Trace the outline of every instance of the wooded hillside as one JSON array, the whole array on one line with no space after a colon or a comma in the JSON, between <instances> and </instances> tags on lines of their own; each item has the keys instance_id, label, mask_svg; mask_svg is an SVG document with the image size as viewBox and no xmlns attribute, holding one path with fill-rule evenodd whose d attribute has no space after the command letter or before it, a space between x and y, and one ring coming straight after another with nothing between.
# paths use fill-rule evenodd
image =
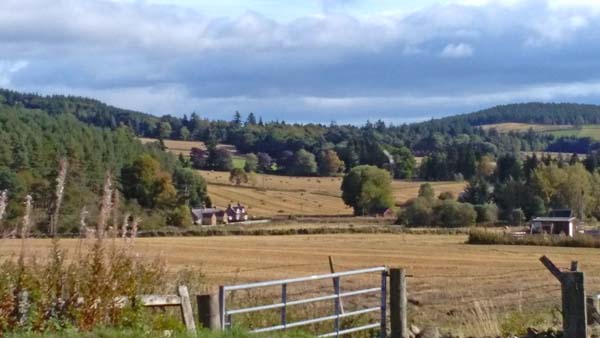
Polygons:
<instances>
[{"instance_id":1,"label":"wooded hillside","mask_svg":"<svg viewBox=\"0 0 600 338\"><path fill-rule=\"evenodd\" d=\"M32 196L35 218L33 222L39 232L46 232L55 205L61 160L66 162L63 199L59 215L61 219L59 232L78 232L83 217L92 225L97 217L106 176L110 175L114 181L112 202L116 210L109 224L119 227L125 214L142 216L149 227L153 223L163 225L168 218L171 223L177 223L177 217L189 217L189 211L181 209L192 203L202 203L206 197L206 187L201 177L189 169L183 169L176 157L163 151L155 145L142 145L131 130L124 126L112 129L92 127L76 119L72 114L55 112L50 114L42 110L25 108L17 104L10 106L0 103L0 192L6 191L9 203L4 216L0 221L0 232L9 231L17 225L19 217L23 212L23 202L28 194Z\"/></svg>"}]
</instances>

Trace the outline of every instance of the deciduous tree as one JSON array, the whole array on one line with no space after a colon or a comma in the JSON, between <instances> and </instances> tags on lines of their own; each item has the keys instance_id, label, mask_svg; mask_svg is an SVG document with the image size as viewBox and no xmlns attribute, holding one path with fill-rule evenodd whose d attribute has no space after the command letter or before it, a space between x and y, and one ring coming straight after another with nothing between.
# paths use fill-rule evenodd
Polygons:
<instances>
[{"instance_id":1,"label":"deciduous tree","mask_svg":"<svg viewBox=\"0 0 600 338\"><path fill-rule=\"evenodd\" d=\"M387 170L381 169L374 166L363 165L353 168L344 178L341 185L343 201L354 209L355 215L363 215L376 213L392 206L394 201L391 186L391 175Z\"/></svg>"}]
</instances>

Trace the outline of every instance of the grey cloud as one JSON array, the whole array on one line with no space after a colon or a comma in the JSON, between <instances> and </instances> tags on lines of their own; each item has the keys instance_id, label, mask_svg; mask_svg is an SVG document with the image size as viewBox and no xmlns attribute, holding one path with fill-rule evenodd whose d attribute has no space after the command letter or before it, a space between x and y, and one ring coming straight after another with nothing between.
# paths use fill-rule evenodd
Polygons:
<instances>
[{"instance_id":1,"label":"grey cloud","mask_svg":"<svg viewBox=\"0 0 600 338\"><path fill-rule=\"evenodd\" d=\"M395 121L424 118L518 100L593 100L600 95L598 88L588 84L600 81L599 53L600 11L578 6L556 7L542 0L524 1L510 6L493 3L481 6L437 5L413 13L356 18L335 10L283 23L251 11L237 18L208 18L199 13L172 6L147 5L140 2L117 3L100 0L5 0L0 3L0 47L3 51L0 67L0 85L43 92L66 91L101 98L118 105L160 113L179 113L204 110L218 118L235 110L252 110L270 118L360 121L378 116ZM324 1L332 5L347 1Z\"/></svg>"}]
</instances>

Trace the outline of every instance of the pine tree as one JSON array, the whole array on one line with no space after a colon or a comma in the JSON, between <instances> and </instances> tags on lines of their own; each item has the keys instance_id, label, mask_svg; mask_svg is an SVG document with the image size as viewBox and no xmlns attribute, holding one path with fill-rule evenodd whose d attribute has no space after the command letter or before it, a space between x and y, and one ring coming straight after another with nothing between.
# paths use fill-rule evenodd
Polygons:
<instances>
[{"instance_id":1,"label":"pine tree","mask_svg":"<svg viewBox=\"0 0 600 338\"><path fill-rule=\"evenodd\" d=\"M256 125L257 123L255 116L252 112L248 115L246 122L246 125Z\"/></svg>"}]
</instances>

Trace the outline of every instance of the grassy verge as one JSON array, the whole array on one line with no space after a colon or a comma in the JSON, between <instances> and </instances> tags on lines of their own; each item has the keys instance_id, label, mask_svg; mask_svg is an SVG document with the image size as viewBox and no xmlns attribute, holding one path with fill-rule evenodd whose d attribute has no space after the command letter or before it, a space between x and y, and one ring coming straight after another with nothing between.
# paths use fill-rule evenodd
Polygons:
<instances>
[{"instance_id":1,"label":"grassy verge","mask_svg":"<svg viewBox=\"0 0 600 338\"><path fill-rule=\"evenodd\" d=\"M140 330L99 329L90 332L64 331L53 333L12 333L7 335L6 338L136 338L159 337L184 338L251 338L258 338L267 337L235 329L223 332L213 332L206 330L201 330L196 334L172 332L167 334L158 332L152 332ZM268 337L279 338L307 338L312 336L299 332L292 332L277 334L269 334Z\"/></svg>"},{"instance_id":2,"label":"grassy verge","mask_svg":"<svg viewBox=\"0 0 600 338\"><path fill-rule=\"evenodd\" d=\"M283 227L279 229L229 229L225 228L211 229L170 230L148 231L141 233L139 237L162 237L185 236L209 237L214 236L273 236L296 235L313 235L336 234L438 234L442 235L463 234L467 234L469 230L463 229L433 228L424 228L414 229L390 226L362 226L360 227L326 227L304 228L287 228Z\"/></svg>"},{"instance_id":3,"label":"grassy verge","mask_svg":"<svg viewBox=\"0 0 600 338\"><path fill-rule=\"evenodd\" d=\"M480 229L474 229L469 232L468 244L499 245L522 245L545 246L575 247L596 248L600 248L600 238L587 235L577 234L573 237L570 237L558 235L534 235L514 236L508 233L503 233L488 231Z\"/></svg>"}]
</instances>

